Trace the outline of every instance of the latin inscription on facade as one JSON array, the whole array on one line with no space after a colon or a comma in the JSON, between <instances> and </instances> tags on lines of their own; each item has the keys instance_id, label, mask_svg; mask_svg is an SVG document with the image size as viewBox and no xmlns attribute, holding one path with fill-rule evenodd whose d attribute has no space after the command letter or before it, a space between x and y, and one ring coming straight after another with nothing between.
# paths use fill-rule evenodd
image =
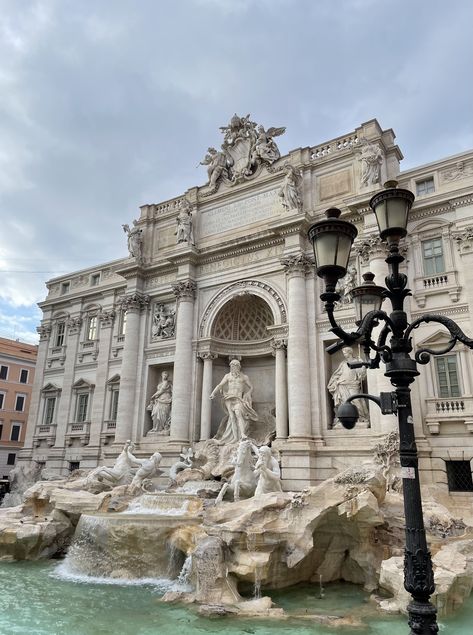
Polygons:
<instances>
[{"instance_id":1,"label":"latin inscription on facade","mask_svg":"<svg viewBox=\"0 0 473 635\"><path fill-rule=\"evenodd\" d=\"M200 219L200 229L199 234L202 238L221 233L260 221L277 215L284 211L277 193L278 189L273 189L238 201L210 209L201 212Z\"/></svg>"},{"instance_id":2,"label":"latin inscription on facade","mask_svg":"<svg viewBox=\"0 0 473 635\"><path fill-rule=\"evenodd\" d=\"M284 245L281 244L266 248L258 251L245 254L242 254L212 262L203 264L198 267L198 271L199 275L210 273L214 273L226 269L239 267L243 265L247 265L274 257L281 256L284 250Z\"/></svg>"}]
</instances>

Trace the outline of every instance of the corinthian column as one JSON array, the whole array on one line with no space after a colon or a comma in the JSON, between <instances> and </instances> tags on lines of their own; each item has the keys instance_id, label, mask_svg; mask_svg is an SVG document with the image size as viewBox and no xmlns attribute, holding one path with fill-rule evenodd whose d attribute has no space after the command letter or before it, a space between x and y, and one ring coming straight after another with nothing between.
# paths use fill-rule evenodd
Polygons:
<instances>
[{"instance_id":1,"label":"corinthian column","mask_svg":"<svg viewBox=\"0 0 473 635\"><path fill-rule=\"evenodd\" d=\"M276 340L272 343L273 353L275 357L275 395L276 417L276 439L286 439L288 435L288 425L287 408L288 404L287 395L286 355L287 344L285 340Z\"/></svg>"},{"instance_id":2,"label":"corinthian column","mask_svg":"<svg viewBox=\"0 0 473 635\"><path fill-rule=\"evenodd\" d=\"M175 348L173 383L173 398L172 403L170 437L172 441L187 442L189 437L192 387L192 364L193 360L192 351L193 319L194 300L196 285L192 280L176 282L172 287L177 299L177 314L175 334L176 341Z\"/></svg>"},{"instance_id":3,"label":"corinthian column","mask_svg":"<svg viewBox=\"0 0 473 635\"><path fill-rule=\"evenodd\" d=\"M308 324L305 276L314 265L302 252L282 258L281 262L286 270L288 281L288 303L289 325L287 351L288 401L289 423L289 437L307 438L312 436L310 397Z\"/></svg>"},{"instance_id":4,"label":"corinthian column","mask_svg":"<svg viewBox=\"0 0 473 635\"><path fill-rule=\"evenodd\" d=\"M135 402L136 381L138 372L139 343L141 312L149 304L149 296L136 293L123 296L119 303L122 310L126 312L126 329L120 378L120 386L118 402L115 442L121 444L131 437L133 422Z\"/></svg>"},{"instance_id":5,"label":"corinthian column","mask_svg":"<svg viewBox=\"0 0 473 635\"><path fill-rule=\"evenodd\" d=\"M100 444L100 438L104 417L104 409L106 394L106 383L108 372L108 361L110 354L110 350L112 333L112 329L115 317L115 312L112 308L99 313L100 334L99 339L99 350L97 360L97 364L94 395L92 406L89 445L91 447L98 447Z\"/></svg>"},{"instance_id":6,"label":"corinthian column","mask_svg":"<svg viewBox=\"0 0 473 635\"><path fill-rule=\"evenodd\" d=\"M57 423L55 443L55 448L65 449L65 437L69 423L73 415L72 407L73 393L72 387L75 379L75 369L79 344L82 318L79 316L69 318L67 325L68 333L66 344L66 354L65 359L61 398L59 404L57 415Z\"/></svg>"},{"instance_id":7,"label":"corinthian column","mask_svg":"<svg viewBox=\"0 0 473 635\"><path fill-rule=\"evenodd\" d=\"M32 391L27 425L24 444L20 454L20 459L22 455L30 457L33 445L33 438L38 426L41 422L40 417L43 411L41 404L41 390L43 387L38 380L35 379ZM36 373L38 377L42 377L45 369L50 336L52 328L50 322L43 322L37 329L39 336L39 341L37 358L36 363Z\"/></svg>"},{"instance_id":8,"label":"corinthian column","mask_svg":"<svg viewBox=\"0 0 473 635\"><path fill-rule=\"evenodd\" d=\"M202 395L201 406L201 416L200 439L203 441L209 439L211 434L211 407L212 403L210 399L210 395L212 391L212 380L213 360L218 356L209 352L202 352L199 356L203 361Z\"/></svg>"}]
</instances>

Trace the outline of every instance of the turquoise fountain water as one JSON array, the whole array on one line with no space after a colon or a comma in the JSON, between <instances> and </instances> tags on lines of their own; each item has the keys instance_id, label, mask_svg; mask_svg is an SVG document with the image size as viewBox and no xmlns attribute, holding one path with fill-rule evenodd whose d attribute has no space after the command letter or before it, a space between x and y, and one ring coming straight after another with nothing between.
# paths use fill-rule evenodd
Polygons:
<instances>
[{"instance_id":1,"label":"turquoise fountain water","mask_svg":"<svg viewBox=\"0 0 473 635\"><path fill-rule=\"evenodd\" d=\"M175 635L178 631L184 635L222 634L231 635L246 633L254 635L324 635L345 633L349 635L407 635L406 617L373 615L366 596L360 588L345 584L326 585L324 599L319 599L320 587L315 584L272 593L273 600L293 616L286 620L243 619L230 617L210 619L198 615L195 608L161 603L160 598L167 589L175 587L176 582L164 579L148 580L148 584L128 582L112 583L83 582L84 578L65 579L61 571L62 563L44 563L17 562L13 563L0 563L0 635L145 635ZM470 598L455 617L442 621L441 635L470 635L473 631L473 598ZM330 628L316 622L306 614L306 610L313 614L343 616L351 613L364 620L364 624L357 628Z\"/></svg>"}]
</instances>

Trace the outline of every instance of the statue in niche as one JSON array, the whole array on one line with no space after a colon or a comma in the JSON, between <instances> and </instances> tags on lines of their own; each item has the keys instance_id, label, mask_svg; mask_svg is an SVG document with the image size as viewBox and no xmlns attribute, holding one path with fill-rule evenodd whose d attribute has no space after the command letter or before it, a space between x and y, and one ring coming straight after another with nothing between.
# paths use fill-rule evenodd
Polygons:
<instances>
[{"instance_id":1,"label":"statue in niche","mask_svg":"<svg viewBox=\"0 0 473 635\"><path fill-rule=\"evenodd\" d=\"M185 199L180 210L176 220L177 224L177 227L175 232L177 244L182 243L187 243L191 245L195 245L193 225L192 212L193 207L191 203Z\"/></svg>"},{"instance_id":2,"label":"statue in niche","mask_svg":"<svg viewBox=\"0 0 473 635\"><path fill-rule=\"evenodd\" d=\"M163 371L161 375L161 381L157 386L156 391L151 397L147 410L151 412L151 417L154 424L146 436L156 434L165 435L169 435L171 418L172 394L172 383L169 379L168 371Z\"/></svg>"},{"instance_id":3,"label":"statue in niche","mask_svg":"<svg viewBox=\"0 0 473 635\"><path fill-rule=\"evenodd\" d=\"M267 162L271 164L280 158L280 153L278 148L272 137L282 135L285 131L285 127L276 128L274 127L270 127L267 132L261 124L257 128L257 134L255 144L251 156L251 164L257 163L259 159Z\"/></svg>"},{"instance_id":4,"label":"statue in niche","mask_svg":"<svg viewBox=\"0 0 473 635\"><path fill-rule=\"evenodd\" d=\"M153 339L161 338L166 339L173 337L175 333L175 310L167 311L164 305L162 304L156 306L152 324L151 333Z\"/></svg>"},{"instance_id":5,"label":"statue in niche","mask_svg":"<svg viewBox=\"0 0 473 635\"><path fill-rule=\"evenodd\" d=\"M241 366L239 360L233 359L230 363L230 372L225 375L220 383L215 387L210 396L210 400L214 398L218 392L222 395L223 405L227 415L220 425L215 438L225 443L232 443L247 437L247 427L249 421L258 421L258 416L252 407L252 395L253 387L248 377L241 372Z\"/></svg>"},{"instance_id":6,"label":"statue in niche","mask_svg":"<svg viewBox=\"0 0 473 635\"><path fill-rule=\"evenodd\" d=\"M224 175L227 171L228 158L224 152L218 152L214 147L209 147L208 152L203 160L198 165L208 165L207 171L208 173L209 184L211 188L216 187L219 178Z\"/></svg>"},{"instance_id":7,"label":"statue in niche","mask_svg":"<svg viewBox=\"0 0 473 635\"><path fill-rule=\"evenodd\" d=\"M135 258L139 263L142 259L142 252L143 242L142 235L143 231L138 225L138 221L133 220L133 225L131 229L128 224L121 225L123 229L127 236L127 244L130 256Z\"/></svg>"},{"instance_id":8,"label":"statue in niche","mask_svg":"<svg viewBox=\"0 0 473 635\"><path fill-rule=\"evenodd\" d=\"M278 492L282 492L280 467L278 462L273 456L270 447L265 445L260 447L258 451L259 456L254 470L258 480L254 496L257 497L263 494Z\"/></svg>"},{"instance_id":9,"label":"statue in niche","mask_svg":"<svg viewBox=\"0 0 473 635\"><path fill-rule=\"evenodd\" d=\"M370 143L364 139L361 140L362 146L361 154L360 158L361 162L361 185L366 186L373 185L379 182L380 178L380 169L383 159L382 151L378 144Z\"/></svg>"},{"instance_id":10,"label":"statue in niche","mask_svg":"<svg viewBox=\"0 0 473 635\"><path fill-rule=\"evenodd\" d=\"M344 359L333 373L328 383L327 388L331 394L335 405L335 410L351 396L362 392L362 382L366 377L366 368L350 368L349 363L360 361L354 355L351 347L344 347L342 351ZM363 399L354 401L359 413L359 419L368 423L369 417L366 400ZM337 418L334 423L334 427L339 425Z\"/></svg>"},{"instance_id":11,"label":"statue in niche","mask_svg":"<svg viewBox=\"0 0 473 635\"><path fill-rule=\"evenodd\" d=\"M300 211L302 207L302 201L298 190L301 180L301 172L297 170L289 163L285 163L284 166L285 176L281 187L277 194L281 199L281 203L286 210L295 210Z\"/></svg>"},{"instance_id":12,"label":"statue in niche","mask_svg":"<svg viewBox=\"0 0 473 635\"><path fill-rule=\"evenodd\" d=\"M336 285L336 292L340 294L340 300L336 304L338 309L342 305L346 305L352 302L351 292L357 284L357 270L354 265L349 265L347 269L347 273L343 278L339 279Z\"/></svg>"}]
</instances>

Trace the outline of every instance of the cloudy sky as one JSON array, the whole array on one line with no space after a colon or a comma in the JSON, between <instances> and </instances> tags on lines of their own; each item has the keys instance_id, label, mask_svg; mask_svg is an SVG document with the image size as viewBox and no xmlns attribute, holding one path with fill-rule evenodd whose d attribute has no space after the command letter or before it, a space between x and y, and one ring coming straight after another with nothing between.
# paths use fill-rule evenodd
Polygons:
<instances>
[{"instance_id":1,"label":"cloudy sky","mask_svg":"<svg viewBox=\"0 0 473 635\"><path fill-rule=\"evenodd\" d=\"M127 255L126 242L121 225L137 217L138 205L169 199L205 181L205 169L196 167L208 146L220 144L219 128L236 111L268 126L287 126L286 134L277 141L283 153L300 146L314 145L343 134L375 116L385 128L392 127L405 156L404 169L473 148L473 84L471 80L473 5L472 0L165 0L0 0L0 335L36 342L35 328L41 318L36 303L45 297L44 281L57 275Z\"/></svg>"}]
</instances>

